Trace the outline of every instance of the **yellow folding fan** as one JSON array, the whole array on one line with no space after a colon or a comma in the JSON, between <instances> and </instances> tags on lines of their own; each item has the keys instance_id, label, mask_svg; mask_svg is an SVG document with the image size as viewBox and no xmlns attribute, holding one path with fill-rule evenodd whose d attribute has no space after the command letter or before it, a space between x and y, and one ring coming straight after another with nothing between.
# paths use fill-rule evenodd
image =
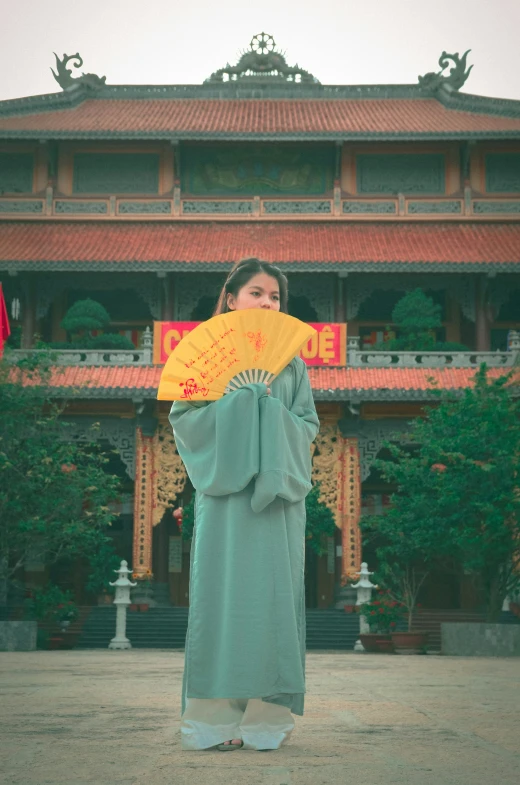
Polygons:
<instances>
[{"instance_id":1,"label":"yellow folding fan","mask_svg":"<svg viewBox=\"0 0 520 785\"><path fill-rule=\"evenodd\" d=\"M169 357L162 372L157 396L159 400L217 400L227 393L249 383L263 382L268 385L289 363L317 330L295 318L279 312L254 308L221 314L203 322L182 339Z\"/></svg>"}]
</instances>

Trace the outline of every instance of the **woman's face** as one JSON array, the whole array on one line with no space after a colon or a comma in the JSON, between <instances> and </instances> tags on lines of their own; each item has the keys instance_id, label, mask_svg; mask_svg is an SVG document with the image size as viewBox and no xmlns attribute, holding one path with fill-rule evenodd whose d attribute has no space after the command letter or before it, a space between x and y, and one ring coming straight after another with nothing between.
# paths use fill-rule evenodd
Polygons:
<instances>
[{"instance_id":1,"label":"woman's face","mask_svg":"<svg viewBox=\"0 0 520 785\"><path fill-rule=\"evenodd\" d=\"M253 276L239 291L236 297L229 293L227 296L227 304L230 310L238 310L256 308L261 308L278 311L280 310L280 294L278 281L273 277L263 272Z\"/></svg>"}]
</instances>

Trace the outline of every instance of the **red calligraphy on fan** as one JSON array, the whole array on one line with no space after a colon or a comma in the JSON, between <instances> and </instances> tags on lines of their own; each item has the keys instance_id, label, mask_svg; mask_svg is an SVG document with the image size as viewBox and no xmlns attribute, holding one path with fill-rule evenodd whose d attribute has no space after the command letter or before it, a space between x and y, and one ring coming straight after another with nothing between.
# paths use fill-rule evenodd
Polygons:
<instances>
[{"instance_id":1,"label":"red calligraphy on fan","mask_svg":"<svg viewBox=\"0 0 520 785\"><path fill-rule=\"evenodd\" d=\"M186 399L191 399L195 394L200 394L206 397L209 391L207 387L200 387L194 379L190 379L185 382L180 383L179 386L184 388L181 398Z\"/></svg>"}]
</instances>

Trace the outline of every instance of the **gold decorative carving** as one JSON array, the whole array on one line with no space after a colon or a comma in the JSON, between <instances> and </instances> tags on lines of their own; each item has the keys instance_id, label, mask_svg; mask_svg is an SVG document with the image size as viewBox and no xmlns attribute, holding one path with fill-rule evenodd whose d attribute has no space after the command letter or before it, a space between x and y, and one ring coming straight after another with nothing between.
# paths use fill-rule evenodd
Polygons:
<instances>
[{"instance_id":1,"label":"gold decorative carving","mask_svg":"<svg viewBox=\"0 0 520 785\"><path fill-rule=\"evenodd\" d=\"M334 515L336 526L341 529L341 520L337 510L338 498L338 485L337 478L341 448L341 435L335 423L324 421L316 438L312 445L313 458L312 469L312 477L313 483L320 482L320 501L328 506Z\"/></svg>"},{"instance_id":2,"label":"gold decorative carving","mask_svg":"<svg viewBox=\"0 0 520 785\"><path fill-rule=\"evenodd\" d=\"M152 517L154 500L153 489L154 465L154 454L153 437L144 436L141 429L137 427L136 432L135 492L134 499L133 565L133 576L139 578L151 577L152 564Z\"/></svg>"},{"instance_id":3,"label":"gold decorative carving","mask_svg":"<svg viewBox=\"0 0 520 785\"><path fill-rule=\"evenodd\" d=\"M336 422L326 418L312 447L313 459L313 482L320 482L320 499L333 513L336 525L342 531L342 568L341 583L345 583L348 577L352 577L359 571L361 563L361 539L359 527L360 507L360 466L357 439L345 438L341 435Z\"/></svg>"},{"instance_id":4,"label":"gold decorative carving","mask_svg":"<svg viewBox=\"0 0 520 785\"><path fill-rule=\"evenodd\" d=\"M154 483L154 493L153 526L158 525L167 509L174 506L177 498L184 489L187 477L186 471L177 450L171 426L167 420L160 419L153 439L155 464Z\"/></svg>"}]
</instances>

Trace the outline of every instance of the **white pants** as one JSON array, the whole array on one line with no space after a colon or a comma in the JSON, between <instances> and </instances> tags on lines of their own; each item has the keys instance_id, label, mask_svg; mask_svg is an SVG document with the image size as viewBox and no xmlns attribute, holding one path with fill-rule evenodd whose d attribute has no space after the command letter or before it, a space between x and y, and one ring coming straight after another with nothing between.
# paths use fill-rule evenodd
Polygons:
<instances>
[{"instance_id":1,"label":"white pants","mask_svg":"<svg viewBox=\"0 0 520 785\"><path fill-rule=\"evenodd\" d=\"M181 723L181 747L185 750L200 750L209 748L226 741L239 738L243 740L243 748L252 750L265 749L277 749L289 738L295 724L291 711L286 707L256 699L202 699L188 698Z\"/></svg>"}]
</instances>

